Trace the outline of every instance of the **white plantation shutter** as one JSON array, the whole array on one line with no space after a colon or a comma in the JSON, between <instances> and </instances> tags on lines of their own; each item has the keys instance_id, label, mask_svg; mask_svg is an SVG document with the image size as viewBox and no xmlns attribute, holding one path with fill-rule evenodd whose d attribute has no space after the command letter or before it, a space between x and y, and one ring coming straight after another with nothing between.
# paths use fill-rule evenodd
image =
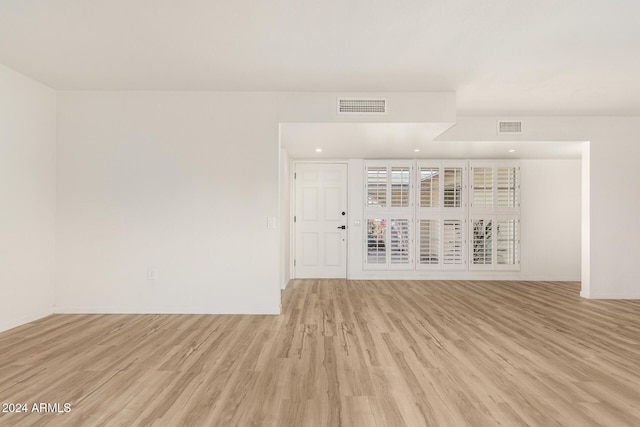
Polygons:
<instances>
[{"instance_id":1,"label":"white plantation shutter","mask_svg":"<svg viewBox=\"0 0 640 427\"><path fill-rule=\"evenodd\" d=\"M405 161L394 162L384 161L368 161L365 168L366 172L365 176L367 197L365 209L378 211L391 209L395 210L400 209L406 211L412 209L412 163Z\"/></svg>"},{"instance_id":2,"label":"white plantation shutter","mask_svg":"<svg viewBox=\"0 0 640 427\"><path fill-rule=\"evenodd\" d=\"M493 169L490 167L474 167L472 170L472 208L493 208Z\"/></svg>"},{"instance_id":3,"label":"white plantation shutter","mask_svg":"<svg viewBox=\"0 0 640 427\"><path fill-rule=\"evenodd\" d=\"M410 167L400 166L402 167L391 167L391 208L406 208L410 206L410 195L411 171Z\"/></svg>"},{"instance_id":4,"label":"white plantation shutter","mask_svg":"<svg viewBox=\"0 0 640 427\"><path fill-rule=\"evenodd\" d=\"M472 180L471 184L472 198L471 210L489 213L495 212L510 213L518 212L520 204L520 178L519 173L520 169L517 162L493 162L484 161L480 162L472 162Z\"/></svg>"},{"instance_id":5,"label":"white plantation shutter","mask_svg":"<svg viewBox=\"0 0 640 427\"><path fill-rule=\"evenodd\" d=\"M473 200L468 213L472 219L469 228L469 268L473 270L518 270L520 266L520 237L520 168L517 161L472 161L471 165L472 169L472 186Z\"/></svg>"},{"instance_id":6,"label":"white plantation shutter","mask_svg":"<svg viewBox=\"0 0 640 427\"><path fill-rule=\"evenodd\" d=\"M365 165L365 172L367 199L365 206L366 221L367 225L364 236L365 244L364 269L390 269L397 270L413 268L413 246L414 232L412 228L414 218L413 193L413 162L405 161L388 161L367 161Z\"/></svg>"},{"instance_id":7,"label":"white plantation shutter","mask_svg":"<svg viewBox=\"0 0 640 427\"><path fill-rule=\"evenodd\" d=\"M428 270L518 270L520 266L520 170L518 162L503 160L484 160L472 161L440 160L406 161L377 160L365 162L365 183L366 187L364 245L364 269L401 270L405 269Z\"/></svg>"},{"instance_id":8,"label":"white plantation shutter","mask_svg":"<svg viewBox=\"0 0 640 427\"><path fill-rule=\"evenodd\" d=\"M444 208L459 208L463 206L463 167L448 167L444 166Z\"/></svg>"},{"instance_id":9,"label":"white plantation shutter","mask_svg":"<svg viewBox=\"0 0 640 427\"><path fill-rule=\"evenodd\" d=\"M436 166L419 166L418 170L419 188L419 206L426 208L436 208L440 207L440 167Z\"/></svg>"},{"instance_id":10,"label":"white plantation shutter","mask_svg":"<svg viewBox=\"0 0 640 427\"><path fill-rule=\"evenodd\" d=\"M417 195L419 201L416 208L417 224L417 234L416 269L433 270L458 269L466 269L464 221L466 208L466 178L467 162L443 160L441 161L417 161L417 176L419 183Z\"/></svg>"},{"instance_id":11,"label":"white plantation shutter","mask_svg":"<svg viewBox=\"0 0 640 427\"><path fill-rule=\"evenodd\" d=\"M496 248L497 264L502 265L515 265L519 264L519 220L514 218L508 219L501 218L496 220Z\"/></svg>"},{"instance_id":12,"label":"white plantation shutter","mask_svg":"<svg viewBox=\"0 0 640 427\"><path fill-rule=\"evenodd\" d=\"M493 222L491 218L473 219L472 221L471 230L472 235L471 238L471 264L474 266L491 266L493 263Z\"/></svg>"},{"instance_id":13,"label":"white plantation shutter","mask_svg":"<svg viewBox=\"0 0 640 427\"><path fill-rule=\"evenodd\" d=\"M403 266L410 267L412 266L411 250L412 231L410 225L412 221L406 218L397 219L397 218L390 219L388 228L389 240L390 264L395 267Z\"/></svg>"},{"instance_id":14,"label":"white plantation shutter","mask_svg":"<svg viewBox=\"0 0 640 427\"><path fill-rule=\"evenodd\" d=\"M386 166L368 166L367 169L366 179L367 193L367 208L375 208L377 207L382 208L387 207L388 172Z\"/></svg>"},{"instance_id":15,"label":"white plantation shutter","mask_svg":"<svg viewBox=\"0 0 640 427\"><path fill-rule=\"evenodd\" d=\"M412 268L413 264L413 260L412 253L413 247L412 243L413 239L412 220L408 218L391 218L386 217L366 218L367 230L365 264L368 269L403 269Z\"/></svg>"},{"instance_id":16,"label":"white plantation shutter","mask_svg":"<svg viewBox=\"0 0 640 427\"><path fill-rule=\"evenodd\" d=\"M420 266L439 266L441 261L440 219L431 218L427 219L418 219L418 255L417 264Z\"/></svg>"},{"instance_id":17,"label":"white plantation shutter","mask_svg":"<svg viewBox=\"0 0 640 427\"><path fill-rule=\"evenodd\" d=\"M466 268L465 247L465 236L464 227L465 221L463 216L455 217L449 217L442 215L432 215L428 216L421 216L417 222L418 226L417 237L418 235L416 269L430 269L459 270Z\"/></svg>"},{"instance_id":18,"label":"white plantation shutter","mask_svg":"<svg viewBox=\"0 0 640 427\"><path fill-rule=\"evenodd\" d=\"M368 218L366 230L367 230L365 264L371 267L381 267L386 268L387 264L387 222L386 218Z\"/></svg>"},{"instance_id":19,"label":"white plantation shutter","mask_svg":"<svg viewBox=\"0 0 640 427\"><path fill-rule=\"evenodd\" d=\"M519 167L512 166L510 167L500 167L496 168L496 177L497 175L496 183L497 195L496 200L498 208L515 208L519 207Z\"/></svg>"},{"instance_id":20,"label":"white plantation shutter","mask_svg":"<svg viewBox=\"0 0 640 427\"><path fill-rule=\"evenodd\" d=\"M464 219L444 219L442 229L443 227L442 240L443 241L442 258L443 268L448 269L459 269L465 267Z\"/></svg>"},{"instance_id":21,"label":"white plantation shutter","mask_svg":"<svg viewBox=\"0 0 640 427\"><path fill-rule=\"evenodd\" d=\"M475 270L479 269L510 270L518 270L520 263L520 221L518 216L514 215L507 216L503 215L497 215L480 218L476 218L471 221L471 250L470 268Z\"/></svg>"},{"instance_id":22,"label":"white plantation shutter","mask_svg":"<svg viewBox=\"0 0 640 427\"><path fill-rule=\"evenodd\" d=\"M418 211L423 213L446 212L452 213L453 212L462 213L465 206L465 176L466 164L459 162L441 161L443 162L418 162L417 174L417 178L419 182L418 201Z\"/></svg>"}]
</instances>

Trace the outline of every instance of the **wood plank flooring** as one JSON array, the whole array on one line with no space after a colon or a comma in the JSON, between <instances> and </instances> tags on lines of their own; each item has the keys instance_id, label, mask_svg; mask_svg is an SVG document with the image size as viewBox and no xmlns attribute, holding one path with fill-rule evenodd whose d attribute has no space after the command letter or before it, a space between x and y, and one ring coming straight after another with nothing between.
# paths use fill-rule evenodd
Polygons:
<instances>
[{"instance_id":1,"label":"wood plank flooring","mask_svg":"<svg viewBox=\"0 0 640 427\"><path fill-rule=\"evenodd\" d=\"M27 403L29 413L0 413L0 426L459 426L640 426L640 301L597 301L580 299L578 283L549 282L392 281L293 280L283 294L283 316L214 315L55 315L0 334L0 403ZM59 403L62 413L32 413L33 403ZM71 411L64 414L63 403L70 403Z\"/></svg>"}]
</instances>

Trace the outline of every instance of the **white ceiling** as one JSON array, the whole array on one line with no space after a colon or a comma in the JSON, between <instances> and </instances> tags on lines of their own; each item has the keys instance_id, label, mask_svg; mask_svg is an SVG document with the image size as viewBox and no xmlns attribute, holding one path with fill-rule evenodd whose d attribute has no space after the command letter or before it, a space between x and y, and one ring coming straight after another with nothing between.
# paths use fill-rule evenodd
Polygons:
<instances>
[{"instance_id":1,"label":"white ceiling","mask_svg":"<svg viewBox=\"0 0 640 427\"><path fill-rule=\"evenodd\" d=\"M403 0L393 1L371 0L97 0L0 0L0 62L56 89L105 90L252 90L295 91L456 91L459 114L507 114L640 115L640 3L636 0Z\"/></svg>"},{"instance_id":2,"label":"white ceiling","mask_svg":"<svg viewBox=\"0 0 640 427\"><path fill-rule=\"evenodd\" d=\"M583 145L579 142L487 141L461 142L445 142L433 141L434 137L440 134L448 125L405 123L364 123L360 124L312 123L282 123L280 127L281 143L292 159L315 159L319 160L359 158L372 159L388 158L401 159L439 158L452 159L460 158L523 159L581 159ZM316 152L319 147L322 151Z\"/></svg>"}]
</instances>

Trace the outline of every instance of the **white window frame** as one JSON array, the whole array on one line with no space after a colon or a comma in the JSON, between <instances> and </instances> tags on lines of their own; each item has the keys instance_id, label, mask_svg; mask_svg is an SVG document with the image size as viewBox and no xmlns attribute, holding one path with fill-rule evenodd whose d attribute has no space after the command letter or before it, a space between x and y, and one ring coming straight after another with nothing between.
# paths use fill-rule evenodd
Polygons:
<instances>
[{"instance_id":1,"label":"white window frame","mask_svg":"<svg viewBox=\"0 0 640 427\"><path fill-rule=\"evenodd\" d=\"M365 204L364 216L363 239L364 243L363 270L413 270L415 262L414 252L415 242L415 162L404 160L374 160L365 162L364 167ZM408 249L409 261L405 264L391 264L391 219L407 219L409 223L409 245ZM384 219L386 223L384 244L386 260L385 264L370 264L368 260L369 248L368 224L370 219ZM385 201L385 206L369 206L368 201L369 188L368 173L370 167L386 167L387 179ZM397 167L408 168L409 175L408 206L402 207L392 207L392 170Z\"/></svg>"},{"instance_id":2,"label":"white window frame","mask_svg":"<svg viewBox=\"0 0 640 427\"><path fill-rule=\"evenodd\" d=\"M367 270L385 270L389 269L389 255L388 251L389 245L389 234L388 229L389 219L387 215L381 215L371 214L369 215L365 215L363 231L364 233L364 247L363 268ZM385 221L385 230L383 239L376 239L372 248L379 249L381 244L384 245L385 261L384 263L369 263L369 242L369 220L376 220L376 219Z\"/></svg>"},{"instance_id":3,"label":"white window frame","mask_svg":"<svg viewBox=\"0 0 640 427\"><path fill-rule=\"evenodd\" d=\"M496 270L519 271L521 263L521 232L520 211L521 199L520 184L521 180L520 173L520 165L518 161L491 160L469 161L469 195L468 246L468 267L470 271L489 270ZM517 262L513 264L498 264L498 244L496 232L496 223L505 220L517 220L516 237L516 244ZM490 220L492 225L491 264L474 264L474 220ZM492 206L482 207L474 206L474 172L475 168L490 168L492 179ZM515 206L498 206L498 172L499 168L514 168L515 176L514 189L516 193L514 198Z\"/></svg>"},{"instance_id":4,"label":"white window frame","mask_svg":"<svg viewBox=\"0 0 640 427\"><path fill-rule=\"evenodd\" d=\"M467 161L432 160L434 161L421 160L416 163L416 171L415 175L416 183L415 200L417 213L442 213L455 214L453 213L463 214L466 212L467 202L467 180ZM439 186L438 193L439 205L436 207L425 207L421 206L421 189L420 172L422 168L437 168L439 171ZM459 207L444 207L445 191L445 185L444 181L445 173L445 169L458 168L462 169L461 192L461 203Z\"/></svg>"},{"instance_id":5,"label":"white window frame","mask_svg":"<svg viewBox=\"0 0 640 427\"><path fill-rule=\"evenodd\" d=\"M519 214L521 198L520 189L520 165L518 161L470 161L469 164L468 184L469 210L471 214L485 213L490 214L500 213L511 214ZM516 198L517 204L513 207L501 207L497 205L498 197L498 183L497 172L499 168L515 168L516 176L516 188L517 194ZM474 170L478 168L490 168L492 171L492 206L488 207L482 207L474 206Z\"/></svg>"},{"instance_id":6,"label":"white window frame","mask_svg":"<svg viewBox=\"0 0 640 427\"><path fill-rule=\"evenodd\" d=\"M365 200L363 236L364 244L363 270L387 270L442 271L472 271L491 270L520 271L521 248L520 241L522 233L520 221L520 206L521 202L520 183L520 165L518 161L502 160L373 160L365 161L364 166ZM515 264L498 264L498 243L496 234L492 234L491 244L491 264L474 264L473 220L483 219L492 221L492 233L494 233L497 222L507 220L517 220L515 252L518 260ZM410 261L406 264L391 264L391 219L407 219L409 224L409 245ZM420 264L420 220L435 220L438 225L438 264ZM449 220L460 221L462 228L462 264L444 264L445 247L444 232L444 223ZM368 224L370 219L384 220L386 224L384 243L385 247L385 263L375 264L368 264L369 245ZM420 207L421 189L420 172L421 168L437 169L439 174L438 201L438 207ZM491 206L479 207L473 206L474 169L480 167L490 169L492 179ZM392 207L392 170L396 167L405 167L410 170L409 181L408 207ZM368 173L370 167L382 167L386 169L385 206L369 206L368 201L369 190ZM515 168L515 206L498 206L498 168ZM444 207L445 185L445 170L449 168L458 168L462 169L461 202L459 207Z\"/></svg>"},{"instance_id":7,"label":"white window frame","mask_svg":"<svg viewBox=\"0 0 640 427\"><path fill-rule=\"evenodd\" d=\"M519 215L485 215L479 214L474 215L469 218L468 250L469 270L474 271L491 270L520 271L521 259L521 227ZM517 224L516 233L516 249L517 259L515 264L498 264L498 243L496 226L497 222L514 220ZM491 221L492 236L491 241L491 264L474 264L474 221L479 220Z\"/></svg>"},{"instance_id":8,"label":"white window frame","mask_svg":"<svg viewBox=\"0 0 640 427\"><path fill-rule=\"evenodd\" d=\"M465 214L424 214L422 213L417 215L415 229L415 252L415 266L416 270L425 270L429 271L440 270L448 270L463 271L467 269L467 252L466 247L467 243L466 222ZM420 220L432 220L437 222L438 226L438 263L434 264L423 264L420 262L421 258L421 243ZM450 220L460 221L461 227L462 249L461 253L462 261L460 264L444 264L445 252L445 222Z\"/></svg>"}]
</instances>

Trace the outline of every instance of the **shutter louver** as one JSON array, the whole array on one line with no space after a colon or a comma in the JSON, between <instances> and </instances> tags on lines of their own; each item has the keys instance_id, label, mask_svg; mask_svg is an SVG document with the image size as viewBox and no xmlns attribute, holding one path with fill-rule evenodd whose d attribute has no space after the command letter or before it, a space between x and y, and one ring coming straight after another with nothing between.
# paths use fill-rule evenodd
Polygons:
<instances>
[{"instance_id":1,"label":"shutter louver","mask_svg":"<svg viewBox=\"0 0 640 427\"><path fill-rule=\"evenodd\" d=\"M464 240L463 221L455 219L445 219L443 222L443 265L464 265Z\"/></svg>"},{"instance_id":2,"label":"shutter louver","mask_svg":"<svg viewBox=\"0 0 640 427\"><path fill-rule=\"evenodd\" d=\"M519 264L519 221L515 219L509 219L507 220L497 220L496 223L497 263L505 265L514 265Z\"/></svg>"},{"instance_id":3,"label":"shutter louver","mask_svg":"<svg viewBox=\"0 0 640 427\"><path fill-rule=\"evenodd\" d=\"M440 232L439 221L434 219L419 219L419 264L426 265L438 265L440 261Z\"/></svg>"},{"instance_id":4,"label":"shutter louver","mask_svg":"<svg viewBox=\"0 0 640 427\"><path fill-rule=\"evenodd\" d=\"M493 263L492 248L493 233L492 226L493 225L491 220L481 219L472 220L472 263L475 265L490 265Z\"/></svg>"},{"instance_id":5,"label":"shutter louver","mask_svg":"<svg viewBox=\"0 0 640 427\"><path fill-rule=\"evenodd\" d=\"M420 207L433 208L439 207L440 183L440 173L439 168L427 167L419 167L420 193Z\"/></svg>"},{"instance_id":6,"label":"shutter louver","mask_svg":"<svg viewBox=\"0 0 640 427\"><path fill-rule=\"evenodd\" d=\"M389 231L390 235L389 242L390 240L390 264L400 265L407 265L411 263L410 250L411 249L410 242L411 235L410 222L408 219L391 219Z\"/></svg>"},{"instance_id":7,"label":"shutter louver","mask_svg":"<svg viewBox=\"0 0 640 427\"><path fill-rule=\"evenodd\" d=\"M519 199L518 195L519 191L518 167L497 167L497 207L502 208L514 208L519 206Z\"/></svg>"},{"instance_id":8,"label":"shutter louver","mask_svg":"<svg viewBox=\"0 0 640 427\"><path fill-rule=\"evenodd\" d=\"M388 178L387 167L383 166L371 166L367 168L367 207L387 207L387 182Z\"/></svg>"},{"instance_id":9,"label":"shutter louver","mask_svg":"<svg viewBox=\"0 0 640 427\"><path fill-rule=\"evenodd\" d=\"M444 208L458 208L462 206L463 172L462 168L455 167L457 168L444 167Z\"/></svg>"},{"instance_id":10,"label":"shutter louver","mask_svg":"<svg viewBox=\"0 0 640 427\"><path fill-rule=\"evenodd\" d=\"M409 207L410 199L410 167L391 167L391 208L400 208Z\"/></svg>"},{"instance_id":11,"label":"shutter louver","mask_svg":"<svg viewBox=\"0 0 640 427\"><path fill-rule=\"evenodd\" d=\"M386 243L387 223L385 219L367 219L367 263L373 265L386 265L387 261L386 248Z\"/></svg>"},{"instance_id":12,"label":"shutter louver","mask_svg":"<svg viewBox=\"0 0 640 427\"><path fill-rule=\"evenodd\" d=\"M474 208L493 208L493 169L489 167L477 167L473 169L473 195L472 202Z\"/></svg>"}]
</instances>

